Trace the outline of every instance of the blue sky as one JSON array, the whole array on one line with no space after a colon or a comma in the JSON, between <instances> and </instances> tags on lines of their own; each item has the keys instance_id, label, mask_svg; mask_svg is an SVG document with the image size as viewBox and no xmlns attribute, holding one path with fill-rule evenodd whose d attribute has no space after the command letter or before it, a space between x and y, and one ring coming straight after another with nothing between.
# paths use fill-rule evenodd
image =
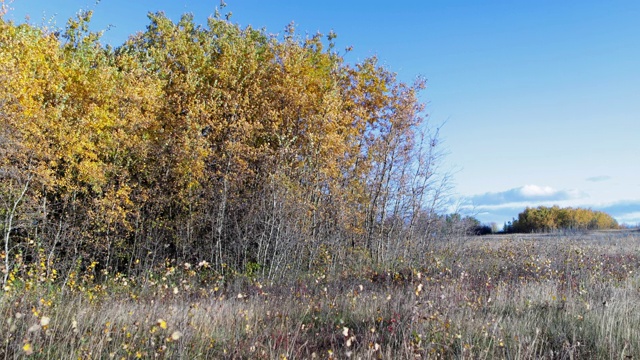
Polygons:
<instances>
[{"instance_id":1,"label":"blue sky","mask_svg":"<svg viewBox=\"0 0 640 360\"><path fill-rule=\"evenodd\" d=\"M300 34L336 31L338 48L354 47L345 60L353 62L375 55L404 81L411 82L416 76L425 76L428 86L420 99L426 103L430 122L434 125L444 124L441 133L447 155L444 166L453 172L453 184L459 210L475 216L482 221L501 224L514 217L527 206L550 205L589 207L609 212L621 222L635 225L640 222L640 171L635 160L640 154L640 1L560 1L544 0L496 1L456 0L390 1L364 0L287 1L227 0L227 7L221 12L232 12L231 22L266 29L271 33L280 33L293 20ZM130 34L146 29L146 12L163 10L171 19L178 20L181 13L190 12L203 24L219 5L219 1L138 1L104 0L98 3L86 0L15 0L7 18L22 21L28 13L31 23L60 27L81 8L95 10L93 25L96 30L112 27L105 33L104 42L117 46Z\"/></svg>"}]
</instances>

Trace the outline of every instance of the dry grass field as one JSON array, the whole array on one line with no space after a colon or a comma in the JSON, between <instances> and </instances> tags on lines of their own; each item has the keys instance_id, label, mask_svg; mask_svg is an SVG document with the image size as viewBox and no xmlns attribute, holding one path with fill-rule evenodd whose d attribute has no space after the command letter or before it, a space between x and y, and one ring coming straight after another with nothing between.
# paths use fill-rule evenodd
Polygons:
<instances>
[{"instance_id":1,"label":"dry grass field","mask_svg":"<svg viewBox=\"0 0 640 360\"><path fill-rule=\"evenodd\" d=\"M206 264L176 264L170 262L140 278L131 278L116 274L96 274L92 268L55 283L45 267L31 270L29 279L14 278L0 299L0 358L69 359L135 359L226 359L416 359L630 359L640 357L640 255L638 232L601 232L588 234L523 236L513 235L468 238L433 245L420 265L397 263L391 268L376 268L356 251L351 262L269 283L245 273L223 278L211 271Z\"/></svg>"}]
</instances>

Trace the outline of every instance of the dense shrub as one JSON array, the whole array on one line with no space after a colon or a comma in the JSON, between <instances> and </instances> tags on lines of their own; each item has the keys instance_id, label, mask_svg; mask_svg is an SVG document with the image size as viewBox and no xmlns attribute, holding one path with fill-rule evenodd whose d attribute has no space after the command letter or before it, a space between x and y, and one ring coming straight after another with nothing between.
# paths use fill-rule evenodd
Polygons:
<instances>
[{"instance_id":1,"label":"dense shrub","mask_svg":"<svg viewBox=\"0 0 640 360\"><path fill-rule=\"evenodd\" d=\"M28 260L37 258L27 245L35 241L64 274L79 262L85 267L97 261L97 268L137 273L169 259L192 262L207 261L220 273L249 272L275 277L287 270L308 269L337 261L351 249L362 249L374 261L384 261L415 253L429 241L429 217L441 196L442 186L436 175L437 139L428 135L417 94L425 85L421 80L411 85L400 82L373 57L351 66L333 49L333 33L326 40L320 35L302 38L290 27L282 39L249 27L244 29L219 18L210 18L207 27L196 25L188 14L175 24L162 14L150 14L147 31L132 36L117 49L100 45L100 35L89 31L90 12L83 12L60 32L0 20L0 211L3 248L3 272L7 274L17 253Z\"/></svg>"},{"instance_id":2,"label":"dense shrub","mask_svg":"<svg viewBox=\"0 0 640 360\"><path fill-rule=\"evenodd\" d=\"M603 212L580 208L561 208L557 206L549 207L541 206L537 208L526 208L523 212L518 215L518 219L514 219L511 223L506 224L504 231L525 233L536 232L547 232L557 230L583 230L616 229L619 227L617 221L607 214Z\"/></svg>"}]
</instances>

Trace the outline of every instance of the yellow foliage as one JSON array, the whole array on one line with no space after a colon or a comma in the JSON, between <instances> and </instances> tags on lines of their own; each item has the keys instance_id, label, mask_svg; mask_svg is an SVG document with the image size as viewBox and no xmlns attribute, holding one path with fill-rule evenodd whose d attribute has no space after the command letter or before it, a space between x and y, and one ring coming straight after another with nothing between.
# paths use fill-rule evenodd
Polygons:
<instances>
[{"instance_id":1,"label":"yellow foliage","mask_svg":"<svg viewBox=\"0 0 640 360\"><path fill-rule=\"evenodd\" d=\"M51 253L79 254L85 264L97 259L106 268L132 267L151 249L166 249L189 257L201 250L214 255L217 269L224 272L223 264L245 250L255 248L263 235L244 235L252 221L272 226L284 216L290 232L321 243L326 235L342 233L353 244L362 244L390 208L392 197L411 193L401 189L409 183L406 173L415 154L413 135L421 120L421 107L415 95L423 86L402 84L374 58L351 66L324 44L320 35L300 40L291 30L283 40L249 27L244 29L217 18L210 19L207 28L194 24L192 15L184 15L177 24L160 14L151 14L149 28L115 49L101 47L98 34L87 31L92 12L81 12L76 19L70 19L62 36L28 25L16 25L0 20L0 96L4 114L0 120L0 135L9 138L2 144L2 168L21 174L21 184L2 179L2 186L15 195L27 188L21 219L46 224L46 233L40 232ZM267 251L274 251L267 241L254 255L268 261ZM237 236L247 243L235 245ZM56 235L64 230L63 243Z\"/></svg>"}]
</instances>

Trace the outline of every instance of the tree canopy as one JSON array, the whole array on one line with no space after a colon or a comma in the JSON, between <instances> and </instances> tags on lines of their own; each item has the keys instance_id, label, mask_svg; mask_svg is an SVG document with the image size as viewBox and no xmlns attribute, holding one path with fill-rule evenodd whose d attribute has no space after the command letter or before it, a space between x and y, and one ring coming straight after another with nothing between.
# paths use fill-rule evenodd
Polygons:
<instances>
[{"instance_id":1,"label":"tree canopy","mask_svg":"<svg viewBox=\"0 0 640 360\"><path fill-rule=\"evenodd\" d=\"M615 229L619 227L617 221L609 215L604 212L581 208L561 208L558 206L549 207L541 206L536 208L527 208L518 215L518 219L514 219L511 223L505 225L504 232L511 232L525 233L536 232L546 232L558 230L584 230Z\"/></svg>"},{"instance_id":2,"label":"tree canopy","mask_svg":"<svg viewBox=\"0 0 640 360\"><path fill-rule=\"evenodd\" d=\"M5 274L12 254L25 252L32 243L64 264L99 262L104 268L133 271L137 264L148 265L166 258L210 261L216 270L241 269L256 263L267 275L275 276L287 266L309 267L339 253L340 248L363 249L373 260L405 256L426 240L417 236L418 223L437 206L443 188L436 175L437 139L425 131L423 108L416 95L426 86L422 79L406 85L374 58L350 65L334 49L332 33L326 40L321 34L301 37L290 27L281 39L250 27L242 28L218 17L210 18L206 27L194 23L193 16L185 14L176 24L161 13L151 13L146 31L132 36L119 48L101 47L99 34L88 30L92 12L83 12L67 23L66 31L56 31L0 20L0 192Z\"/></svg>"}]
</instances>

